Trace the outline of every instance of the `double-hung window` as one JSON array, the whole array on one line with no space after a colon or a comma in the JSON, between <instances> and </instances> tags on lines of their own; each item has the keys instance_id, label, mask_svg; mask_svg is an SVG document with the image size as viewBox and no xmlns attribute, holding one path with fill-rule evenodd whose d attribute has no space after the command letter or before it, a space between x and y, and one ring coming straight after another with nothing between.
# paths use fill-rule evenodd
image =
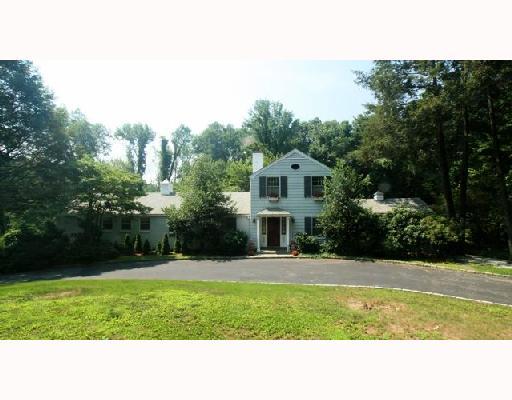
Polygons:
<instances>
[{"instance_id":1,"label":"double-hung window","mask_svg":"<svg viewBox=\"0 0 512 400\"><path fill-rule=\"evenodd\" d=\"M131 231L131 217L127 216L123 216L122 218L121 216L121 230L124 231Z\"/></svg>"},{"instance_id":2,"label":"double-hung window","mask_svg":"<svg viewBox=\"0 0 512 400\"><path fill-rule=\"evenodd\" d=\"M309 235L317 236L321 236L322 235L322 231L320 225L319 226L319 221L317 217L305 217L305 232Z\"/></svg>"},{"instance_id":3,"label":"double-hung window","mask_svg":"<svg viewBox=\"0 0 512 400\"><path fill-rule=\"evenodd\" d=\"M150 217L140 217L140 230L143 231L149 231L150 229Z\"/></svg>"},{"instance_id":4,"label":"double-hung window","mask_svg":"<svg viewBox=\"0 0 512 400\"><path fill-rule=\"evenodd\" d=\"M317 198L325 196L324 195L324 177L322 176L313 176L311 182L312 180L312 196Z\"/></svg>"},{"instance_id":5,"label":"double-hung window","mask_svg":"<svg viewBox=\"0 0 512 400\"><path fill-rule=\"evenodd\" d=\"M268 197L273 197L275 198L279 197L280 193L280 186L279 177L267 177L266 182L267 187L266 188L266 192Z\"/></svg>"},{"instance_id":6,"label":"double-hung window","mask_svg":"<svg viewBox=\"0 0 512 400\"><path fill-rule=\"evenodd\" d=\"M104 216L102 220L102 229L106 231L109 231L113 229L113 220L112 216Z\"/></svg>"}]
</instances>

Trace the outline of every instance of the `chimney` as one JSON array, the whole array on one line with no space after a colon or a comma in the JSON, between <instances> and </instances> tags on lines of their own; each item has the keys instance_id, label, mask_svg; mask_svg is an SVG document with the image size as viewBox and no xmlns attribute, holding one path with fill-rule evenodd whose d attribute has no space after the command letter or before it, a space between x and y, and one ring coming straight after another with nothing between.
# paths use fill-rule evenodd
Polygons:
<instances>
[{"instance_id":1,"label":"chimney","mask_svg":"<svg viewBox=\"0 0 512 400\"><path fill-rule=\"evenodd\" d=\"M173 185L167 180L165 180L160 183L160 191L161 195L171 195L173 190Z\"/></svg>"},{"instance_id":2,"label":"chimney","mask_svg":"<svg viewBox=\"0 0 512 400\"><path fill-rule=\"evenodd\" d=\"M374 200L379 201L383 201L384 199L384 193L380 191L378 191L374 193Z\"/></svg>"},{"instance_id":3,"label":"chimney","mask_svg":"<svg viewBox=\"0 0 512 400\"><path fill-rule=\"evenodd\" d=\"M255 152L254 154L253 152L252 159L253 173L263 168L263 153L259 152Z\"/></svg>"}]
</instances>

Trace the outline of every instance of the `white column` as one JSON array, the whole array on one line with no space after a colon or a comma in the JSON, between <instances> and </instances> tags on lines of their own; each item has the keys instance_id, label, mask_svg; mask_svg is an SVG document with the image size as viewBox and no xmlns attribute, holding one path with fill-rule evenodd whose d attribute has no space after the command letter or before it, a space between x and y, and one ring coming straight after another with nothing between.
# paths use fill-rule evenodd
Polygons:
<instances>
[{"instance_id":1,"label":"white column","mask_svg":"<svg viewBox=\"0 0 512 400\"><path fill-rule=\"evenodd\" d=\"M290 251L290 218L288 215L286 218L286 234L287 246L287 250Z\"/></svg>"},{"instance_id":2,"label":"white column","mask_svg":"<svg viewBox=\"0 0 512 400\"><path fill-rule=\"evenodd\" d=\"M260 230L261 218L257 216L256 219L256 242L257 252L260 252Z\"/></svg>"}]
</instances>

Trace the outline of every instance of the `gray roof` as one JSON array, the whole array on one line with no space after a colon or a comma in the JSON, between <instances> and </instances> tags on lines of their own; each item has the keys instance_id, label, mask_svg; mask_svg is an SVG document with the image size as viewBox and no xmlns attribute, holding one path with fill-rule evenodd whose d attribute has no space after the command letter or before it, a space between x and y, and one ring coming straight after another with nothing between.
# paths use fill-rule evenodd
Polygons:
<instances>
[{"instance_id":1,"label":"gray roof","mask_svg":"<svg viewBox=\"0 0 512 400\"><path fill-rule=\"evenodd\" d=\"M385 213L390 212L394 209L401 206L411 208L417 210L425 210L429 209L428 205L420 198L390 198L379 201L372 199L365 199L361 200L361 205L366 208L369 209L375 213Z\"/></svg>"},{"instance_id":2,"label":"gray roof","mask_svg":"<svg viewBox=\"0 0 512 400\"><path fill-rule=\"evenodd\" d=\"M290 212L284 210L280 208L267 208L257 213L258 216L291 216Z\"/></svg>"},{"instance_id":3,"label":"gray roof","mask_svg":"<svg viewBox=\"0 0 512 400\"><path fill-rule=\"evenodd\" d=\"M164 215L163 209L173 205L177 207L181 206L182 199L179 194L171 195L163 195L159 192L151 192L146 195L135 199L144 205L151 208L150 215ZM250 192L224 192L224 194L229 196L233 200L237 214L248 215L250 214Z\"/></svg>"}]
</instances>

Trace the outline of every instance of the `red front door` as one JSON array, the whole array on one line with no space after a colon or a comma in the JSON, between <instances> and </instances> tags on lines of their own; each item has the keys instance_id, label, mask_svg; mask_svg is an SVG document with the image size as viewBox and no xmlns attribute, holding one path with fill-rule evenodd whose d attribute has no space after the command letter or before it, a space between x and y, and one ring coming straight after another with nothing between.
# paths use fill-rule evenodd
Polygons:
<instances>
[{"instance_id":1,"label":"red front door","mask_svg":"<svg viewBox=\"0 0 512 400\"><path fill-rule=\"evenodd\" d=\"M280 219L278 218L267 218L267 247L279 247L280 245Z\"/></svg>"}]
</instances>

